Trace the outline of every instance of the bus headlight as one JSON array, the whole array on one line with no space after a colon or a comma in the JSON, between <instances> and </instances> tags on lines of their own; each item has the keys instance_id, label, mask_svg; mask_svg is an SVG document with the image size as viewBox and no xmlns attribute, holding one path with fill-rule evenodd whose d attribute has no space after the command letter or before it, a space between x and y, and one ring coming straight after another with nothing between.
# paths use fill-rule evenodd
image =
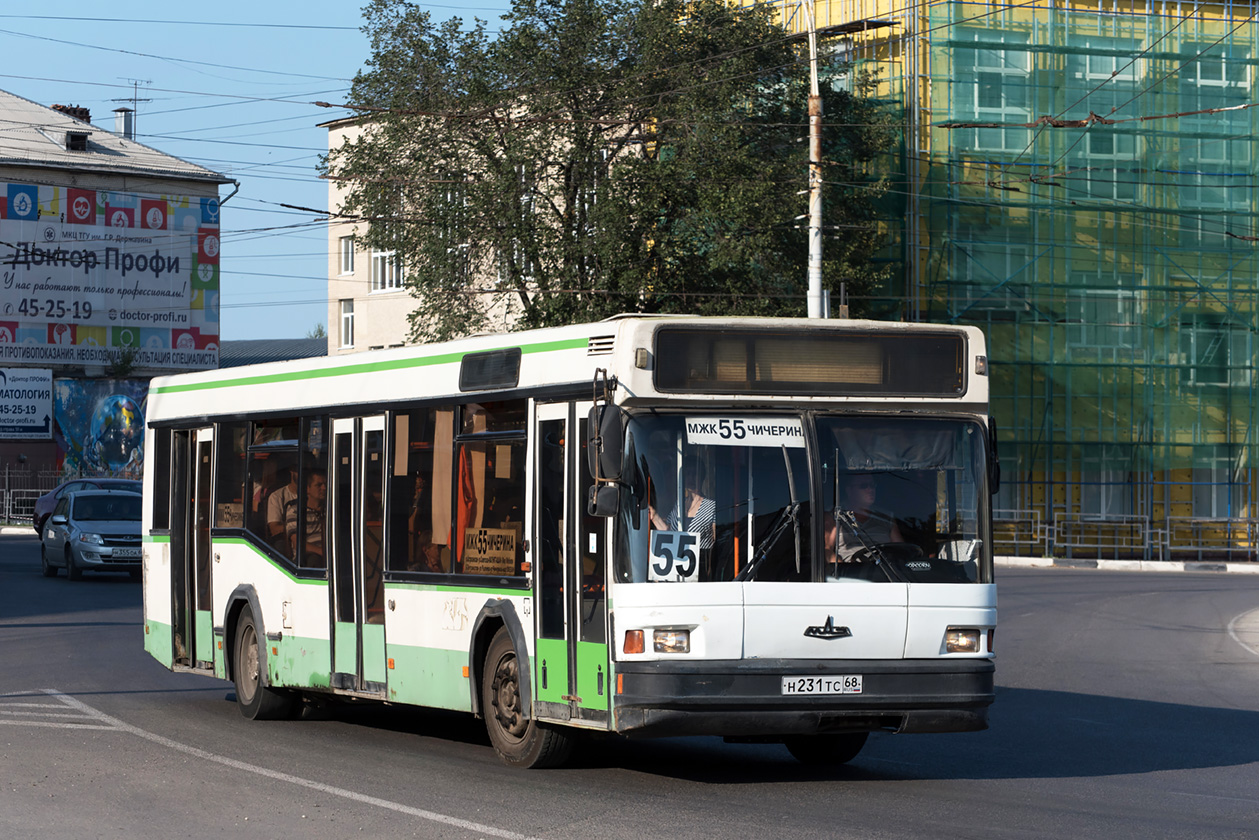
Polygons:
<instances>
[{"instance_id":1,"label":"bus headlight","mask_svg":"<svg viewBox=\"0 0 1259 840\"><path fill-rule=\"evenodd\" d=\"M951 628L946 631L945 647L947 653L979 653L980 632L976 629L957 629Z\"/></svg>"},{"instance_id":2,"label":"bus headlight","mask_svg":"<svg viewBox=\"0 0 1259 840\"><path fill-rule=\"evenodd\" d=\"M653 650L658 653L690 653L689 629L655 629L653 633Z\"/></svg>"}]
</instances>

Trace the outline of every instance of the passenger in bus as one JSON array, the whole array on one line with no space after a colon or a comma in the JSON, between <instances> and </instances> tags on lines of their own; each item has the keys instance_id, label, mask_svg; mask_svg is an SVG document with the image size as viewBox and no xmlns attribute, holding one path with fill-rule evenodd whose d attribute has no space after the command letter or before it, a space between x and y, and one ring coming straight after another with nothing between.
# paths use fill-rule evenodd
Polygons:
<instances>
[{"instance_id":1,"label":"passenger in bus","mask_svg":"<svg viewBox=\"0 0 1259 840\"><path fill-rule=\"evenodd\" d=\"M267 497L267 521L268 537L273 547L283 552L289 550L289 540L287 539L286 514L290 505L295 505L297 498L297 471L292 468L285 468L279 472L284 483Z\"/></svg>"},{"instance_id":2,"label":"passenger in bus","mask_svg":"<svg viewBox=\"0 0 1259 840\"><path fill-rule=\"evenodd\" d=\"M704 549L712 549L716 540L716 506L713 499L705 497L699 490L701 484L699 463L689 461L684 468L683 481L683 494L681 506L676 504L668 515L663 516L649 503L648 510L652 528L669 531L685 531L699 535L699 548Z\"/></svg>"},{"instance_id":3,"label":"passenger in bus","mask_svg":"<svg viewBox=\"0 0 1259 840\"><path fill-rule=\"evenodd\" d=\"M836 537L836 517L832 514L826 515L824 525L825 555L834 562L854 562L863 551L872 545L905 542L897 524L893 517L875 507L878 485L876 476L868 473L851 473L843 480L840 508L851 513L856 526L840 517L838 524L838 541Z\"/></svg>"},{"instance_id":4,"label":"passenger in bus","mask_svg":"<svg viewBox=\"0 0 1259 840\"><path fill-rule=\"evenodd\" d=\"M321 567L325 565L324 553L325 525L325 505L327 481L323 470L313 469L306 472L304 508L300 517L296 499L286 509L285 526L289 541L290 556L298 560L301 566ZM297 552L299 545L303 548L303 555L299 558ZM299 518L302 522L299 540Z\"/></svg>"}]
</instances>

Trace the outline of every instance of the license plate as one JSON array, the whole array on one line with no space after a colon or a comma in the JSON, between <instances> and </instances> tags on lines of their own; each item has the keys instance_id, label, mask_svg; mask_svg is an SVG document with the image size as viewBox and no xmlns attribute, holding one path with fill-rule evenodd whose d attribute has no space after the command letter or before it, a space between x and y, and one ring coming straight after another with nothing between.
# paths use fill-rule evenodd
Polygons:
<instances>
[{"instance_id":1,"label":"license plate","mask_svg":"<svg viewBox=\"0 0 1259 840\"><path fill-rule=\"evenodd\" d=\"M814 695L861 694L863 689L863 677L859 675L838 675L825 677L807 676L782 676L781 695Z\"/></svg>"},{"instance_id":2,"label":"license plate","mask_svg":"<svg viewBox=\"0 0 1259 840\"><path fill-rule=\"evenodd\" d=\"M140 555L140 549L136 548L114 548L112 554L112 556L116 558L138 558Z\"/></svg>"}]
</instances>

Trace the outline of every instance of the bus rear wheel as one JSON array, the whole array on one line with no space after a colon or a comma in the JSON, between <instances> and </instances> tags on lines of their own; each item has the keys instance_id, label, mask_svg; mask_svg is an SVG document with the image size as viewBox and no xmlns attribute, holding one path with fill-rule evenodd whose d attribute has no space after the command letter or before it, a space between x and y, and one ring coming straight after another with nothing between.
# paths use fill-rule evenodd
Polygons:
<instances>
[{"instance_id":1,"label":"bus rear wheel","mask_svg":"<svg viewBox=\"0 0 1259 840\"><path fill-rule=\"evenodd\" d=\"M868 738L869 732L825 734L803 736L793 736L784 739L784 744L793 757L804 764L814 766L836 766L845 764L857 756Z\"/></svg>"},{"instance_id":2,"label":"bus rear wheel","mask_svg":"<svg viewBox=\"0 0 1259 840\"><path fill-rule=\"evenodd\" d=\"M262 667L264 660L256 624L250 607L245 606L238 617L233 662L233 674L238 706L243 716L252 720L269 720L284 719L290 716L295 704L292 696L266 686L262 678Z\"/></svg>"},{"instance_id":3,"label":"bus rear wheel","mask_svg":"<svg viewBox=\"0 0 1259 840\"><path fill-rule=\"evenodd\" d=\"M509 765L526 768L556 767L567 760L572 750L572 738L568 734L526 716L520 691L520 661L506 628L500 628L491 641L482 672L482 711L491 743L502 760Z\"/></svg>"}]
</instances>

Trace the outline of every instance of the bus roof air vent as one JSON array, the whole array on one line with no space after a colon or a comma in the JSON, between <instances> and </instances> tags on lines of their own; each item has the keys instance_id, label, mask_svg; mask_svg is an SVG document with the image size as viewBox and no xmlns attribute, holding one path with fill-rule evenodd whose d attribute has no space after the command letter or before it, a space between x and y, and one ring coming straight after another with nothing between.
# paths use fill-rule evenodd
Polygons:
<instances>
[{"instance_id":1,"label":"bus roof air vent","mask_svg":"<svg viewBox=\"0 0 1259 840\"><path fill-rule=\"evenodd\" d=\"M588 356L607 355L613 354L614 349L615 335L606 335L604 336L593 336L588 339L588 347L587 352Z\"/></svg>"}]
</instances>

